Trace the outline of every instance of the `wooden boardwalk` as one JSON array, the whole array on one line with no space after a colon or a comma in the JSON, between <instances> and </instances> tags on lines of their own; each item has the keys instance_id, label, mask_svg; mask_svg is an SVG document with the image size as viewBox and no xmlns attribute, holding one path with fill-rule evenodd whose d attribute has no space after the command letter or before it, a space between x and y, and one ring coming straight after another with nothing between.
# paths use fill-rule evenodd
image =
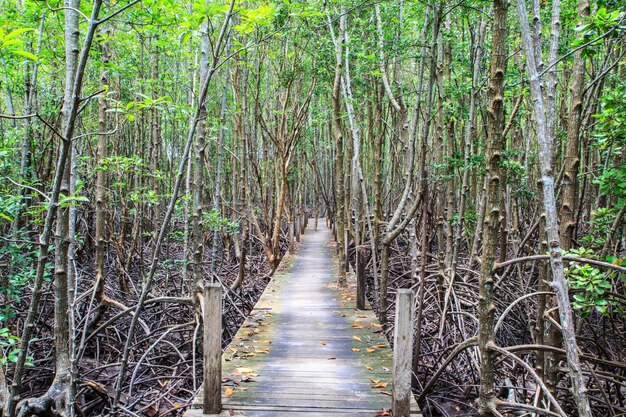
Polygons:
<instances>
[{"instance_id":1,"label":"wooden boardwalk","mask_svg":"<svg viewBox=\"0 0 626 417\"><path fill-rule=\"evenodd\" d=\"M348 287L340 289L336 284L334 249L331 232L323 224L317 232L310 228L292 265L272 279L253 311L224 353L222 359L222 392L223 410L220 416L277 417L315 416L338 417L372 417L378 415L390 415L384 412L391 408L391 385L392 352L372 311L355 311L355 283L349 281ZM202 416L201 389L192 409L185 416ZM413 402L411 415L419 416L417 405Z\"/></svg>"}]
</instances>

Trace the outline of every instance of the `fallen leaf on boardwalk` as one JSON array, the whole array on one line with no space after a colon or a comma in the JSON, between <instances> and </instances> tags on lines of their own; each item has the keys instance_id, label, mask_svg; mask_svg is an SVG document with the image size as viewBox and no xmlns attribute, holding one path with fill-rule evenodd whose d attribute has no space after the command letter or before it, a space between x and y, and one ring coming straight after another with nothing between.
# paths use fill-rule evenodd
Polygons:
<instances>
[{"instance_id":1,"label":"fallen leaf on boardwalk","mask_svg":"<svg viewBox=\"0 0 626 417\"><path fill-rule=\"evenodd\" d=\"M327 359L329 360L336 360L336 357L331 357L329 358Z\"/></svg>"},{"instance_id":2,"label":"fallen leaf on boardwalk","mask_svg":"<svg viewBox=\"0 0 626 417\"><path fill-rule=\"evenodd\" d=\"M386 391L380 391L380 393L385 395L392 396L392 394L390 392Z\"/></svg>"},{"instance_id":3,"label":"fallen leaf on boardwalk","mask_svg":"<svg viewBox=\"0 0 626 417\"><path fill-rule=\"evenodd\" d=\"M323 341L320 341L319 344L322 345L327 345L327 342Z\"/></svg>"},{"instance_id":4,"label":"fallen leaf on boardwalk","mask_svg":"<svg viewBox=\"0 0 626 417\"><path fill-rule=\"evenodd\" d=\"M256 353L268 354L269 352L269 348L265 348L263 349L256 349L255 352Z\"/></svg>"},{"instance_id":5,"label":"fallen leaf on boardwalk","mask_svg":"<svg viewBox=\"0 0 626 417\"><path fill-rule=\"evenodd\" d=\"M363 325L356 323L354 323L350 326L357 329L363 329L364 327Z\"/></svg>"},{"instance_id":6,"label":"fallen leaf on boardwalk","mask_svg":"<svg viewBox=\"0 0 626 417\"><path fill-rule=\"evenodd\" d=\"M341 317L348 317L348 315L344 313L345 314L341 314Z\"/></svg>"},{"instance_id":7,"label":"fallen leaf on boardwalk","mask_svg":"<svg viewBox=\"0 0 626 417\"><path fill-rule=\"evenodd\" d=\"M234 392L235 391L231 388L226 388L225 393L224 391L225 396L230 397Z\"/></svg>"},{"instance_id":8,"label":"fallen leaf on boardwalk","mask_svg":"<svg viewBox=\"0 0 626 417\"><path fill-rule=\"evenodd\" d=\"M357 315L357 318L368 318L368 316L364 315Z\"/></svg>"},{"instance_id":9,"label":"fallen leaf on boardwalk","mask_svg":"<svg viewBox=\"0 0 626 417\"><path fill-rule=\"evenodd\" d=\"M382 380L378 379L369 378L369 379L373 384L377 384Z\"/></svg>"},{"instance_id":10,"label":"fallen leaf on boardwalk","mask_svg":"<svg viewBox=\"0 0 626 417\"><path fill-rule=\"evenodd\" d=\"M388 347L384 344L386 343L380 343L374 346L376 348L384 348Z\"/></svg>"},{"instance_id":11,"label":"fallen leaf on boardwalk","mask_svg":"<svg viewBox=\"0 0 626 417\"><path fill-rule=\"evenodd\" d=\"M370 371L373 371L374 370L371 366L365 365L366 369Z\"/></svg>"},{"instance_id":12,"label":"fallen leaf on boardwalk","mask_svg":"<svg viewBox=\"0 0 626 417\"><path fill-rule=\"evenodd\" d=\"M236 390L241 391L246 391L249 389L246 387L237 387Z\"/></svg>"},{"instance_id":13,"label":"fallen leaf on boardwalk","mask_svg":"<svg viewBox=\"0 0 626 417\"><path fill-rule=\"evenodd\" d=\"M383 388L387 387L388 383L389 382L381 382L377 383L378 384L372 386L372 388Z\"/></svg>"},{"instance_id":14,"label":"fallen leaf on boardwalk","mask_svg":"<svg viewBox=\"0 0 626 417\"><path fill-rule=\"evenodd\" d=\"M253 357L257 355L254 353L240 353L242 354L238 354L237 356L242 358Z\"/></svg>"},{"instance_id":15,"label":"fallen leaf on boardwalk","mask_svg":"<svg viewBox=\"0 0 626 417\"><path fill-rule=\"evenodd\" d=\"M371 353L375 351L377 349L373 348L366 348L366 351L369 353Z\"/></svg>"},{"instance_id":16,"label":"fallen leaf on boardwalk","mask_svg":"<svg viewBox=\"0 0 626 417\"><path fill-rule=\"evenodd\" d=\"M370 323L370 326L373 327L383 327L382 324L374 323Z\"/></svg>"},{"instance_id":17,"label":"fallen leaf on boardwalk","mask_svg":"<svg viewBox=\"0 0 626 417\"><path fill-rule=\"evenodd\" d=\"M262 344L269 344L273 343L269 340L260 340L258 341L257 342L257 343Z\"/></svg>"},{"instance_id":18,"label":"fallen leaf on boardwalk","mask_svg":"<svg viewBox=\"0 0 626 417\"><path fill-rule=\"evenodd\" d=\"M362 339L359 337L355 335L352 335L352 337L353 339L358 341L361 342L362 342Z\"/></svg>"},{"instance_id":19,"label":"fallen leaf on boardwalk","mask_svg":"<svg viewBox=\"0 0 626 417\"><path fill-rule=\"evenodd\" d=\"M237 352L237 349L232 347L230 347L229 350L233 352Z\"/></svg>"},{"instance_id":20,"label":"fallen leaf on boardwalk","mask_svg":"<svg viewBox=\"0 0 626 417\"><path fill-rule=\"evenodd\" d=\"M255 371L249 368L236 368L236 372L240 374L247 374L252 373Z\"/></svg>"},{"instance_id":21,"label":"fallen leaf on boardwalk","mask_svg":"<svg viewBox=\"0 0 626 417\"><path fill-rule=\"evenodd\" d=\"M378 412L376 416L378 417L379 416L389 416L391 415L389 410L385 410Z\"/></svg>"},{"instance_id":22,"label":"fallen leaf on boardwalk","mask_svg":"<svg viewBox=\"0 0 626 417\"><path fill-rule=\"evenodd\" d=\"M359 348L352 348L351 350L354 352L360 352L361 349Z\"/></svg>"}]
</instances>

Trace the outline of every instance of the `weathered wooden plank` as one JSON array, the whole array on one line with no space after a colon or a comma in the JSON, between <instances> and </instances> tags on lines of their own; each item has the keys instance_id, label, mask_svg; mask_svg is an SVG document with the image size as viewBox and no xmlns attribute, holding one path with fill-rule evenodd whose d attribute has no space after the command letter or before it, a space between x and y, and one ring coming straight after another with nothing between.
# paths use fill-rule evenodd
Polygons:
<instances>
[{"instance_id":1,"label":"weathered wooden plank","mask_svg":"<svg viewBox=\"0 0 626 417\"><path fill-rule=\"evenodd\" d=\"M341 266L333 258L333 248L330 242L331 234L330 230L309 230L289 270L275 275L250 315L222 356L222 402L224 408L220 416L228 415L258 417L268 416L287 417L294 415L357 417L372 416L391 407L393 353L382 332L382 327L364 299L364 310L356 310L357 288L354 276L348 276L348 287L338 288L335 273ZM194 402L196 407L202 404L203 396L199 395ZM416 416L417 405L412 401L412 416Z\"/></svg>"}]
</instances>

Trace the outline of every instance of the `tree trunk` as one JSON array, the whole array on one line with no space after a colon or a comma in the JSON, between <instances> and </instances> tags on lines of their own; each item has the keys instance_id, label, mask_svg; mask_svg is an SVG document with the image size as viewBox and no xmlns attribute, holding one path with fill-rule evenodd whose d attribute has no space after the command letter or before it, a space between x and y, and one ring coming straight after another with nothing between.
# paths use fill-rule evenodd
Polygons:
<instances>
[{"instance_id":1,"label":"tree trunk","mask_svg":"<svg viewBox=\"0 0 626 417\"><path fill-rule=\"evenodd\" d=\"M503 186L500 154L505 148L505 140L503 133L505 126L504 103L504 83L508 53L507 42L508 27L507 22L507 0L494 0L490 86L489 90L490 104L488 111L487 161L484 184L486 214L485 218L484 239L479 284L478 318L479 322L478 345L480 356L480 373L479 416L484 417L491 417L495 415L496 401L494 375L495 352L491 348L495 343L495 331L494 276L493 267L496 260L502 216L502 190Z\"/></svg>"},{"instance_id":2,"label":"tree trunk","mask_svg":"<svg viewBox=\"0 0 626 417\"><path fill-rule=\"evenodd\" d=\"M554 112L554 108L545 109L542 87L542 80L537 63L535 52L535 48L540 47L534 43L531 35L526 7L524 0L517 0L517 6L523 44L526 52L527 64L535 124L539 146L539 161L542 180L543 196L543 202L546 218L546 231L550 256L550 262L553 280L551 285L556 294L572 389L572 393L580 417L588 417L592 416L576 343L575 330L572 311L569 299L569 285L565 277L559 236L557 211L555 197L554 175L552 164L552 149L554 142L553 132L549 131L547 122L550 118L549 114ZM558 21L560 14L560 0L554 0L552 4L553 10L553 31L559 28ZM553 34L552 39L559 38ZM552 49L558 47L552 44Z\"/></svg>"}]
</instances>

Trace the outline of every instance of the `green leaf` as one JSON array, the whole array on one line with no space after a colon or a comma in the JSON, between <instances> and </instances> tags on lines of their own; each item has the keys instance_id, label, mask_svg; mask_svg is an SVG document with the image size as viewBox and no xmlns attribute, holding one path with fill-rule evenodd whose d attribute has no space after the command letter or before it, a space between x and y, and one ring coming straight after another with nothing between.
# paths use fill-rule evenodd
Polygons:
<instances>
[{"instance_id":1,"label":"green leaf","mask_svg":"<svg viewBox=\"0 0 626 417\"><path fill-rule=\"evenodd\" d=\"M34 61L38 61L39 59L37 56L29 52L21 50L10 50L10 52L16 55L22 56L26 58Z\"/></svg>"},{"instance_id":2,"label":"green leaf","mask_svg":"<svg viewBox=\"0 0 626 417\"><path fill-rule=\"evenodd\" d=\"M10 40L17 37L18 36L23 33L29 32L35 30L31 28L19 28L12 31L5 36L4 37L4 41Z\"/></svg>"},{"instance_id":3,"label":"green leaf","mask_svg":"<svg viewBox=\"0 0 626 417\"><path fill-rule=\"evenodd\" d=\"M2 219L10 223L13 222L13 218L5 214L0 212L0 219Z\"/></svg>"}]
</instances>

